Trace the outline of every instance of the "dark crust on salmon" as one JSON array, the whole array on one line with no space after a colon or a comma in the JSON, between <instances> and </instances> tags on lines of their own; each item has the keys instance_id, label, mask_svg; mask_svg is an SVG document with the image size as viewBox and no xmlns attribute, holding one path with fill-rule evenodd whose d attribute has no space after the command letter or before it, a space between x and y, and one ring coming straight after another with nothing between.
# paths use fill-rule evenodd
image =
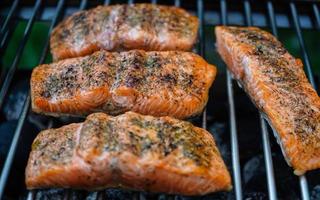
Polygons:
<instances>
[{"instance_id":1,"label":"dark crust on salmon","mask_svg":"<svg viewBox=\"0 0 320 200\"><path fill-rule=\"evenodd\" d=\"M201 113L207 102L209 89L216 75L216 68L208 64L199 56L195 54L187 52L145 52L141 50L131 50L133 51L119 53L115 52L111 53L104 51L99 51L89 56L77 58L68 59L47 65L40 65L33 70L31 81L31 89L32 105L33 111L55 116L66 115L86 115L94 112L99 111L114 115L130 111L157 116L172 116L178 118L187 118Z\"/></svg>"},{"instance_id":2,"label":"dark crust on salmon","mask_svg":"<svg viewBox=\"0 0 320 200\"><path fill-rule=\"evenodd\" d=\"M220 54L227 64L230 70L241 84L259 109L264 112L272 125L278 134L286 156L288 161L293 167L297 175L302 174L308 170L315 169L320 167L320 98L316 92L308 81L304 72L302 62L291 55L276 38L269 33L254 27L245 28L235 27L216 27L217 47Z\"/></svg>"},{"instance_id":3,"label":"dark crust on salmon","mask_svg":"<svg viewBox=\"0 0 320 200\"><path fill-rule=\"evenodd\" d=\"M84 123L72 124L56 129L51 129L41 132L33 142L26 172L26 184L29 189L54 187L92 189L112 187L121 187L147 191L189 195L200 195L222 190L227 190L231 188L231 181L230 176L225 166L211 134L203 129L195 127L190 123L167 117L159 118L141 115L131 112L116 117L112 117L102 113L96 113L88 116Z\"/></svg>"},{"instance_id":4,"label":"dark crust on salmon","mask_svg":"<svg viewBox=\"0 0 320 200\"><path fill-rule=\"evenodd\" d=\"M147 4L136 4L132 5L123 5L99 6L93 9L78 12L69 17L59 24L52 32L50 41L51 51L54 60L56 60L87 55L95 51L102 49L110 51L119 51L137 49L152 51L163 50L178 50L187 51L191 49L196 41L198 26L198 19L180 8L170 6L166 6Z\"/></svg>"}]
</instances>

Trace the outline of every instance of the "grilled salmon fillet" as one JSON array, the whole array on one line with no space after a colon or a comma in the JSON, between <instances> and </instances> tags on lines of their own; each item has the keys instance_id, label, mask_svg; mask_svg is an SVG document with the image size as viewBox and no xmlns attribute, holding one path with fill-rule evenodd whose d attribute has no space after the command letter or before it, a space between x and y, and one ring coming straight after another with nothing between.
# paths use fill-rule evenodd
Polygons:
<instances>
[{"instance_id":1,"label":"grilled salmon fillet","mask_svg":"<svg viewBox=\"0 0 320 200\"><path fill-rule=\"evenodd\" d=\"M196 41L198 26L198 19L188 13L184 10L176 7L147 4L135 4L133 5L123 5L99 6L91 10L78 12L69 17L59 24L52 32L50 41L51 51L54 60L58 60L67 58L87 55L100 49L104 49L110 51L116 51L138 49L154 51L165 50L181 50L185 51L190 50Z\"/></svg>"},{"instance_id":2,"label":"grilled salmon fillet","mask_svg":"<svg viewBox=\"0 0 320 200\"><path fill-rule=\"evenodd\" d=\"M201 113L207 102L209 89L216 75L216 68L206 62L198 55L188 52L178 52L174 51L164 52L147 52L140 50L134 50L127 52L115 52L99 51L89 56L69 59L64 60L47 65L40 65L33 70L31 80L31 89L32 107L35 112L56 116L63 115L85 115L99 111L114 115L130 111L157 116L172 116L178 118L186 118Z\"/></svg>"},{"instance_id":3,"label":"grilled salmon fillet","mask_svg":"<svg viewBox=\"0 0 320 200\"><path fill-rule=\"evenodd\" d=\"M218 51L230 70L234 76L240 83L256 105L266 116L269 122L276 131L283 151L288 162L294 169L295 174L300 175L309 170L315 169L320 167L320 99L317 93L308 81L304 72L301 60L294 58L283 46L276 38L269 33L254 27L234 27L220 26L215 29Z\"/></svg>"},{"instance_id":4,"label":"grilled salmon fillet","mask_svg":"<svg viewBox=\"0 0 320 200\"><path fill-rule=\"evenodd\" d=\"M161 192L188 195L200 195L222 190L231 190L231 181L230 176L222 159L211 134L205 130L194 126L190 123L169 117L160 117L144 116L131 111L116 117L112 117L103 113L90 114L83 123L72 124L56 129L51 129L43 131L37 136L32 145L32 149L26 169L26 184L29 189L55 187L88 189L88 190L112 187L119 187L156 192Z\"/></svg>"}]
</instances>

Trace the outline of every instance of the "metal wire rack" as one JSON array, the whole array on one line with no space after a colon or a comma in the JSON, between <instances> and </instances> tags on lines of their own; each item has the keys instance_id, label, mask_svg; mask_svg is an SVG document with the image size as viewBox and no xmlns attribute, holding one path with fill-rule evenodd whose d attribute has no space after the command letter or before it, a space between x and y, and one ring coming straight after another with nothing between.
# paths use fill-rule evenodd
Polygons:
<instances>
[{"instance_id":1,"label":"metal wire rack","mask_svg":"<svg viewBox=\"0 0 320 200\"><path fill-rule=\"evenodd\" d=\"M234 83L230 73L226 71L227 76L226 80L228 99L231 152L233 182L234 188L233 190L235 199L239 200L244 198L243 193L240 163L239 156L239 149L237 129L237 123L234 90ZM0 77L0 111L3 107L4 101L6 97L14 76L18 69L18 65L35 21L39 19L39 15L42 11L44 1L40 0L36 0L33 7L26 26L21 40L13 61L9 69L4 75ZM197 45L196 52L205 58L205 40L204 27L207 23L205 15L207 10L204 6L208 4L214 4L212 11L218 14L219 20L216 24L228 25L229 14L228 9L230 2L226 0L217 0L209 3L204 0L191 1L194 2L194 13L198 16L200 24L199 31L199 41ZM29 113L30 103L30 94L28 94L18 121L10 147L1 172L0 181L0 199L3 197L6 186L13 161L24 124ZM268 128L266 121L260 113L261 137L265 164L267 181L268 195L269 199L274 200L278 198L272 157L271 152ZM294 28L299 43L302 56L308 77L312 85L316 88L315 81L308 52L304 40L301 28L300 17L296 6L297 2L291 1L286 3L288 6L288 11L290 22L288 26ZM9 28L9 24L14 20L15 14L21 3L20 0L14 0L9 8L5 18L0 27L0 52L3 52L12 34ZM53 28L64 15L67 0L60 0L56 3L55 14L51 20L51 23L38 64L43 64L48 53L49 41L50 33ZM266 17L268 22L268 26L274 35L278 37L278 26L277 18L274 7L274 2L270 1L259 1L258 3L263 5L266 11ZM246 25L250 26L254 25L251 5L258 2L246 0L236 2L242 5L243 9L241 13L245 19L242 25ZM311 0L308 4L313 12L312 15L314 19L314 27L320 30L320 24L319 3ZM301 195L301 199L306 200L310 199L307 176L299 176ZM207 129L207 113L205 109L202 115L202 127ZM86 9L89 2L86 0L80 0L78 10ZM36 189L28 192L27 200L34 199L37 192ZM181 6L182 0L172 0L172 4L176 6ZM96 200L103 198L99 191L95 193ZM64 199L68 199L71 191L66 189ZM133 199L146 199L143 194L133 197ZM107 5L111 3L118 3L111 0L105 0L103 3ZM155 4L162 2L155 0L150 1ZM128 0L128 4L136 3L133 0Z\"/></svg>"}]
</instances>

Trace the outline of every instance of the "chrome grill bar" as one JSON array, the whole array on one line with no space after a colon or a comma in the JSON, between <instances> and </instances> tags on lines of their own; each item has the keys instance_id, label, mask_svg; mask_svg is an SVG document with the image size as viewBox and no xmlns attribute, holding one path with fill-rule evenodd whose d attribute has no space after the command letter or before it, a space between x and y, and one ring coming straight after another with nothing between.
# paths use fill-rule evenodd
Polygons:
<instances>
[{"instance_id":1,"label":"chrome grill bar","mask_svg":"<svg viewBox=\"0 0 320 200\"><path fill-rule=\"evenodd\" d=\"M269 199L272 200L276 200L277 198L277 194L275 181L274 174L272 157L270 147L269 134L267 128L266 122L261 113L259 113L260 119L262 138L263 148L265 163L267 178L267 183ZM245 0L244 2L245 14L246 22L248 26L252 26L253 25L252 18L251 8L250 4L248 0ZM273 13L268 14L273 16ZM275 25L275 21L273 21L274 26ZM273 18L272 17L271 21L275 19Z\"/></svg>"},{"instance_id":2,"label":"chrome grill bar","mask_svg":"<svg viewBox=\"0 0 320 200\"><path fill-rule=\"evenodd\" d=\"M30 104L30 93L29 93L24 103L23 109L20 115L18 123L15 132L14 137L11 143L8 155L5 164L4 169L2 170L0 182L0 198L2 197L5 186L10 170L15 152L17 148L19 137L20 139L21 132L28 113ZM46 42L39 61L39 65L43 63L46 57L48 51L49 43L49 39L51 31L57 22L62 10L64 4L64 0L60 0L58 3L55 17L53 19L48 33L47 40ZM34 197L35 192L33 191L28 193L28 198ZM41 5L36 4L36 8ZM37 3L41 1L42 0L38 0ZM34 21L34 18L29 19L33 19Z\"/></svg>"},{"instance_id":3,"label":"chrome grill bar","mask_svg":"<svg viewBox=\"0 0 320 200\"><path fill-rule=\"evenodd\" d=\"M3 56L4 49L10 37L11 32L12 32L9 28L9 24L12 23L13 20L12 20L15 15L16 11L17 11L17 7L19 4L20 0L15 0L12 5L9 11L8 15L5 20L1 28L0 35L0 52L2 55ZM2 73L0 79L0 85L2 85L3 80L5 76L4 77L5 72L5 68L4 68L0 70L2 71ZM0 107L1 109L1 105L0 103Z\"/></svg>"},{"instance_id":4,"label":"chrome grill bar","mask_svg":"<svg viewBox=\"0 0 320 200\"><path fill-rule=\"evenodd\" d=\"M180 7L180 3L181 5L180 0L174 0L174 4L176 7Z\"/></svg>"},{"instance_id":5,"label":"chrome grill bar","mask_svg":"<svg viewBox=\"0 0 320 200\"><path fill-rule=\"evenodd\" d=\"M307 75L312 86L317 90L317 88L314 80L313 73L311 67L309 56L305 46L305 43L303 38L298 15L295 4L292 2L290 2L290 9L293 21L294 27L295 28L298 39L300 46L301 51L306 69ZM305 175L303 175L299 177L300 184L301 194L303 200L309 200L310 198L309 190L308 185L307 179Z\"/></svg>"},{"instance_id":6,"label":"chrome grill bar","mask_svg":"<svg viewBox=\"0 0 320 200\"><path fill-rule=\"evenodd\" d=\"M227 88L229 112L229 120L232 158L232 163L234 190L236 199L243 199L241 179L241 171L239 155L236 114L232 77L229 71L227 71ZM30 100L30 93L24 103L23 109L19 118L17 125L4 166L1 172L0 183L0 198L2 197L15 153L16 151L23 126L29 112ZM0 107L1 109L5 98L21 57L25 45L32 28L33 22L37 19L37 15L40 11L40 0L37 1L34 7L34 11L28 21L23 38L20 42L17 53L7 75L0 92ZM266 122L260 114L260 123L261 127L263 148L267 178L267 182L269 199L277 199L277 190L275 182L274 172L272 160L268 130ZM308 77L313 86L316 87L314 80L310 61L302 34L301 25L299 21L300 17L294 2L288 3L293 23L304 61ZM197 0L196 9L200 24L199 29L199 42L197 46L197 53L205 58L204 11L204 0ZM19 8L19 0L15 0L12 4L0 31L0 35L1 45L10 39L8 27L14 16L14 11ZM50 33L61 15L64 5L64 0L60 0L56 8L57 12L52 20L49 32L38 64L43 63L47 55L49 47L49 39ZM275 12L271 1L266 1L268 18L273 35L278 36L277 24ZM250 2L249 0L243 0L244 13L246 25L254 25ZM306 176L299 176L302 200L307 200L310 198L308 186L308 182ZM228 21L227 0L220 0L220 8L221 24L227 25ZM310 4L312 7L317 28L320 29L320 19L318 5L316 2ZM207 114L205 109L202 115L202 127L207 129ZM147 199L143 193L134 192L133 199L142 200ZM159 199L179 199L179 196L167 195L159 195ZM34 199L37 195L37 190L33 190L28 193L27 200ZM94 199L104 199L104 191L94 193ZM64 194L64 199L70 199L74 191L68 189ZM85 9L88 2L87 0L82 0L80 4L80 10ZM174 5L180 7L182 2L179 0L171 0ZM133 0L128 0L129 5L135 2ZM111 0L105 0L104 3L109 4ZM149 0L156 5L157 0Z\"/></svg>"},{"instance_id":7,"label":"chrome grill bar","mask_svg":"<svg viewBox=\"0 0 320 200\"><path fill-rule=\"evenodd\" d=\"M290 8L294 25L298 39L300 45L301 51L306 69L307 75L312 86L317 90L316 85L314 79L312 70L308 53L306 49L304 40L303 38L299 20L298 15L295 4L292 2L290 2Z\"/></svg>"},{"instance_id":8,"label":"chrome grill bar","mask_svg":"<svg viewBox=\"0 0 320 200\"><path fill-rule=\"evenodd\" d=\"M37 1L34 7L33 13L31 17L28 22L27 26L24 33L23 38L20 42L16 55L12 64L6 76L1 88L0 95L0 110L2 106L6 95L10 85L13 77L16 70L22 54L26 43L29 37L32 27L37 15L42 1L41 0L37 0ZM0 194L1 196L1 192Z\"/></svg>"},{"instance_id":9,"label":"chrome grill bar","mask_svg":"<svg viewBox=\"0 0 320 200\"><path fill-rule=\"evenodd\" d=\"M28 192L27 200L31 200L35 199L36 193L36 191L34 190L32 190Z\"/></svg>"},{"instance_id":10,"label":"chrome grill bar","mask_svg":"<svg viewBox=\"0 0 320 200\"><path fill-rule=\"evenodd\" d=\"M262 132L262 138L264 155L266 171L267 175L267 182L269 198L271 200L276 200L277 198L277 193L274 175L273 164L271 151L270 147L269 134L267 129L267 125L265 120L261 114L260 115L260 120Z\"/></svg>"},{"instance_id":11,"label":"chrome grill bar","mask_svg":"<svg viewBox=\"0 0 320 200\"><path fill-rule=\"evenodd\" d=\"M227 91L228 95L229 111L230 134L231 142L232 165L233 173L234 190L236 199L239 200L243 199L242 191L241 176L240 167L239 152L238 143L237 130L237 126L235 112L234 98L233 91L233 86L231 74L228 69L227 72ZM225 0L220 0L220 9L221 23L226 26L228 22L227 17L227 4Z\"/></svg>"},{"instance_id":12,"label":"chrome grill bar","mask_svg":"<svg viewBox=\"0 0 320 200\"><path fill-rule=\"evenodd\" d=\"M315 4L312 5L312 6L316 21L317 25L317 28L320 29L320 16L318 6Z\"/></svg>"},{"instance_id":13,"label":"chrome grill bar","mask_svg":"<svg viewBox=\"0 0 320 200\"><path fill-rule=\"evenodd\" d=\"M5 96L12 80L15 70L16 72L17 65L19 61L31 30L33 24L40 7L42 1L41 0L37 0L37 1L34 7L33 13L30 19L29 20L22 39L19 45L16 56L7 74L4 82L1 88L0 95L0 109L1 109ZM0 180L0 199L2 198L5 187L10 170L11 166L16 150L21 131L21 127L19 131L18 126L17 130L14 135L4 166L1 173Z\"/></svg>"},{"instance_id":14,"label":"chrome grill bar","mask_svg":"<svg viewBox=\"0 0 320 200\"><path fill-rule=\"evenodd\" d=\"M7 32L8 26L13 17L16 10L17 10L17 5L18 7L19 0L15 0L13 3L7 16L4 23L3 24L0 31L0 39L2 39L3 38L5 33Z\"/></svg>"},{"instance_id":15,"label":"chrome grill bar","mask_svg":"<svg viewBox=\"0 0 320 200\"><path fill-rule=\"evenodd\" d=\"M205 58L204 52L205 48L204 35L204 15L203 0L198 0L197 3L197 15L199 19L199 42L198 51L197 51L199 55ZM207 115L206 108L205 108L202 114L202 128L207 129Z\"/></svg>"}]
</instances>

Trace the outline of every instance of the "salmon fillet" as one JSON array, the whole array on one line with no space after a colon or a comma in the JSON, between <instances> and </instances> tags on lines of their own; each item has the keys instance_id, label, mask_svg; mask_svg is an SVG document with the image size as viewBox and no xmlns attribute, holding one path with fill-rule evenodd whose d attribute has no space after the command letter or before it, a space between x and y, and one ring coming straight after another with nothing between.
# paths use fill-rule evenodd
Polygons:
<instances>
[{"instance_id":1,"label":"salmon fillet","mask_svg":"<svg viewBox=\"0 0 320 200\"><path fill-rule=\"evenodd\" d=\"M90 114L83 123L72 124L56 129L51 129L43 131L37 136L33 143L26 171L26 184L28 189L58 187L87 189L88 190L118 187L155 192L189 195L201 195L217 191L231 189L231 181L230 176L222 159L211 134L205 130L194 126L190 123L169 117L163 117L159 118L141 115L133 112L128 112L116 117L112 117L103 113Z\"/></svg>"},{"instance_id":2,"label":"salmon fillet","mask_svg":"<svg viewBox=\"0 0 320 200\"><path fill-rule=\"evenodd\" d=\"M199 56L195 54L187 52L145 52L141 50L131 50L133 51L119 53L115 52L111 53L104 51L99 51L89 56L69 59L64 60L50 64L40 65L33 70L31 78L31 94L33 111L53 116L66 115L85 115L99 111L114 115L130 111L157 116L172 116L178 118L187 118L201 113L207 102L209 89L216 75L216 68L208 64Z\"/></svg>"},{"instance_id":3,"label":"salmon fillet","mask_svg":"<svg viewBox=\"0 0 320 200\"><path fill-rule=\"evenodd\" d=\"M234 76L240 83L256 105L266 116L269 122L277 133L278 139L287 160L292 166L296 175L300 175L309 170L320 168L320 99L317 93L308 81L304 72L301 60L295 58L291 55L288 52L276 38L269 33L254 27L234 27L220 26L215 29L218 51L230 70Z\"/></svg>"},{"instance_id":4,"label":"salmon fillet","mask_svg":"<svg viewBox=\"0 0 320 200\"><path fill-rule=\"evenodd\" d=\"M50 41L51 51L54 60L58 60L67 58L87 55L100 49L104 49L110 51L116 51L138 49L153 51L160 50L179 50L186 51L191 49L196 41L198 26L198 19L180 8L169 6L164 6L148 4L135 4L133 5L123 5L101 6L85 11L78 12L69 17L59 24L52 32Z\"/></svg>"}]
</instances>

